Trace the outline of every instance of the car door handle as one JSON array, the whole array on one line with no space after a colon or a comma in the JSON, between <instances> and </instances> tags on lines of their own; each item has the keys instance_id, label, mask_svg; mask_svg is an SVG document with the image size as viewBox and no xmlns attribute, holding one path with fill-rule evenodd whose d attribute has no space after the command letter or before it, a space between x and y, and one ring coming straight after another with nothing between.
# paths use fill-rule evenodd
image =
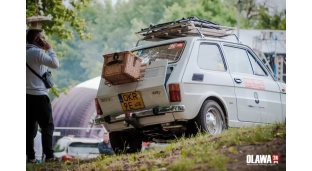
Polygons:
<instances>
[{"instance_id":1,"label":"car door handle","mask_svg":"<svg viewBox=\"0 0 312 171\"><path fill-rule=\"evenodd\" d=\"M237 78L234 78L235 82L238 83L242 83L241 79Z\"/></svg>"}]
</instances>

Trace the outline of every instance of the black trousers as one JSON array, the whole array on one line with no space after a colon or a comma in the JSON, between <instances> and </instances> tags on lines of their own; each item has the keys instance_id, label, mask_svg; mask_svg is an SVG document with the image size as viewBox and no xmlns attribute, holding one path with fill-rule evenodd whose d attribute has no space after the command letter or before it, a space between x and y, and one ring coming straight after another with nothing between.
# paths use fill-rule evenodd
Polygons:
<instances>
[{"instance_id":1,"label":"black trousers","mask_svg":"<svg viewBox=\"0 0 312 171\"><path fill-rule=\"evenodd\" d=\"M38 128L37 123L38 123L41 129L42 139L43 152L46 156L46 159L53 158L54 156L53 154L54 152L52 148L52 139L54 128L51 105L49 97L45 95L32 95L26 94L26 154L29 160L34 159L35 159L34 142L34 138L36 134Z\"/></svg>"}]
</instances>

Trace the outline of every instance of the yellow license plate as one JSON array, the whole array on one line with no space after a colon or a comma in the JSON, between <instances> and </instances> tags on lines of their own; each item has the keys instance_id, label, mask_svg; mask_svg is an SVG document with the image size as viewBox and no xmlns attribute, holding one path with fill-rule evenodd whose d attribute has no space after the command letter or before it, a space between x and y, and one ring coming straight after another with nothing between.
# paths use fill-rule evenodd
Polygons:
<instances>
[{"instance_id":1,"label":"yellow license plate","mask_svg":"<svg viewBox=\"0 0 312 171\"><path fill-rule=\"evenodd\" d=\"M121 106L124 111L128 111L133 110L145 108L140 92L130 92L128 93L124 93L118 94L119 100L121 104Z\"/></svg>"}]
</instances>

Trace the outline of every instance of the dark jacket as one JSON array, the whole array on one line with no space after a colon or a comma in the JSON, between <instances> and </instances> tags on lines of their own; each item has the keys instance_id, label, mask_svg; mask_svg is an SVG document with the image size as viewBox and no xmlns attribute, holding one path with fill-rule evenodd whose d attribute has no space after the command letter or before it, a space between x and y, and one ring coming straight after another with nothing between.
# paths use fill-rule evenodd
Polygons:
<instances>
[{"instance_id":1,"label":"dark jacket","mask_svg":"<svg viewBox=\"0 0 312 171\"><path fill-rule=\"evenodd\" d=\"M104 142L102 142L98 144L98 147L99 151L101 154L112 155L114 154L114 152L111 146L110 142L106 143Z\"/></svg>"}]
</instances>

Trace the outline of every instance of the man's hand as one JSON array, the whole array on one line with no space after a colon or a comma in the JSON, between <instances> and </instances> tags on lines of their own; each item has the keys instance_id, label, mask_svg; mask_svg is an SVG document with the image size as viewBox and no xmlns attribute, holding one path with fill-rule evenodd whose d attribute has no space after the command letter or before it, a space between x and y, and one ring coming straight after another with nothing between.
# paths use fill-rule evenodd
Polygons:
<instances>
[{"instance_id":1,"label":"man's hand","mask_svg":"<svg viewBox=\"0 0 312 171\"><path fill-rule=\"evenodd\" d=\"M52 45L47 42L48 41L42 40L44 44L44 46L42 47L45 51L52 48Z\"/></svg>"}]
</instances>

